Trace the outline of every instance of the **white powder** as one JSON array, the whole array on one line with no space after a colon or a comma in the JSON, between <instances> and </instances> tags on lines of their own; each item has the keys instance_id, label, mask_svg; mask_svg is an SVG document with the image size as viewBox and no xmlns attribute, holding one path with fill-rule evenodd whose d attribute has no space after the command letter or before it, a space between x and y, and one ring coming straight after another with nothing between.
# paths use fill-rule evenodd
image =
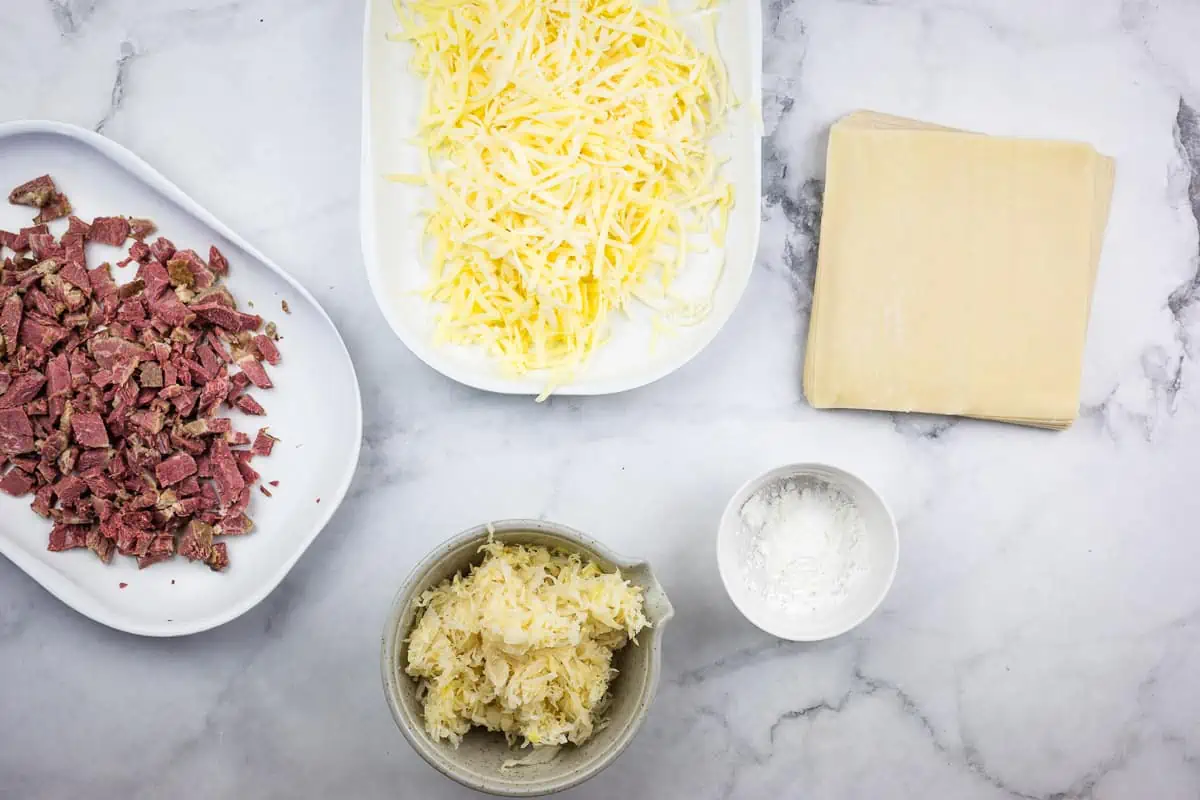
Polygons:
<instances>
[{"instance_id":1,"label":"white powder","mask_svg":"<svg viewBox=\"0 0 1200 800\"><path fill-rule=\"evenodd\" d=\"M751 591L776 607L797 611L818 611L844 601L852 583L867 570L867 544L863 520L851 496L817 477L803 477L772 483L753 494L742 507L739 540L743 578Z\"/></svg>"}]
</instances>

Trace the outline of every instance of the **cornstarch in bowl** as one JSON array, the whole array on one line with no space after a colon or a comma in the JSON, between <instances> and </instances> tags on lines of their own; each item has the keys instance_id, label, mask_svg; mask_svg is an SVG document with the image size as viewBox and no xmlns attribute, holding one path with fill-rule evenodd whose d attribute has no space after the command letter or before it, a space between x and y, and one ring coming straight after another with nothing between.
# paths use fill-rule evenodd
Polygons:
<instances>
[{"instance_id":1,"label":"cornstarch in bowl","mask_svg":"<svg viewBox=\"0 0 1200 800\"><path fill-rule=\"evenodd\" d=\"M850 586L866 572L866 551L870 546L865 535L864 523L852 497L829 482L814 476L800 476L762 487L747 500L740 512L739 544L742 549L741 574L749 589L780 609L815 612L846 600Z\"/></svg>"},{"instance_id":2,"label":"cornstarch in bowl","mask_svg":"<svg viewBox=\"0 0 1200 800\"><path fill-rule=\"evenodd\" d=\"M845 633L862 622L878 607L893 581L898 558L898 537L893 517L879 494L858 477L837 468L820 464L795 464L773 470L743 486L728 504L718 533L718 560L723 582L733 602L750 621L776 636L799 641L816 641Z\"/></svg>"}]
</instances>

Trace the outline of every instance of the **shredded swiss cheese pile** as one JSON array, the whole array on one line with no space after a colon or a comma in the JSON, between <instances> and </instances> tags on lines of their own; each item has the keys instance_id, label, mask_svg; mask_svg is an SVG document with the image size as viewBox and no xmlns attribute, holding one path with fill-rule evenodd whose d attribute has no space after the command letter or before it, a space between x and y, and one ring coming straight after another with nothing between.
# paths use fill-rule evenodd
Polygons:
<instances>
[{"instance_id":1,"label":"shredded swiss cheese pile","mask_svg":"<svg viewBox=\"0 0 1200 800\"><path fill-rule=\"evenodd\" d=\"M473 724L504 733L510 742L520 739L537 747L584 743L601 724L598 719L607 701L609 683L616 673L611 664L612 656L646 626L641 589L625 582L618 573L603 573L596 564L540 547L489 543L481 548L486 558L465 577L460 574L421 595L421 614L409 637L406 673L421 680L426 728L431 736L458 744Z\"/></svg>"},{"instance_id":2,"label":"shredded swiss cheese pile","mask_svg":"<svg viewBox=\"0 0 1200 800\"><path fill-rule=\"evenodd\" d=\"M435 196L424 231L432 249L429 297L444 305L438 324L438 340L483 346L514 375L545 368L566 379L605 339L611 314L638 299L672 322L694 322L708 312L708 301L688 302L672 294L672 284L701 235L722 247L727 215L733 201L732 185L720 178L709 140L721 124L729 101L726 73L718 58L700 51L679 28L664 0L652 8L633 0L393 0L402 25L397 38L414 44L413 69L427 81L418 141L426 153L421 175L391 175L392 180L428 185Z\"/></svg>"}]
</instances>

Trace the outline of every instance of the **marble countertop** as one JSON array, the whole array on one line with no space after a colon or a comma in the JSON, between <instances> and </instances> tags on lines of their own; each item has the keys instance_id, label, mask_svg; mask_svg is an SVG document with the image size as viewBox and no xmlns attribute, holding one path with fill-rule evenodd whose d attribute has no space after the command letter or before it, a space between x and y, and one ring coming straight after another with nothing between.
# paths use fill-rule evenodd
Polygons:
<instances>
[{"instance_id":1,"label":"marble countertop","mask_svg":"<svg viewBox=\"0 0 1200 800\"><path fill-rule=\"evenodd\" d=\"M648 723L625 756L568 798L1197 798L1200 793L1200 402L1198 234L1200 188L1200 6L1189 0L770 0L766 13L763 231L757 266L742 304L713 346L677 374L628 395L535 403L466 390L421 365L390 332L370 297L358 248L360 9L356 2L267 0L0 0L0 119L53 118L93 128L131 148L302 280L340 326L363 381L366 427L359 473L340 511L290 576L262 605L226 627L181 640L144 640L102 628L65 607L5 560L0 566L0 798L472 797L425 765L398 735L382 697L377 665L380 628L391 597L412 563L443 538L486 519L540 515L573 525L655 563L679 612L666 637L665 679ZM1118 158L1118 182L1088 338L1081 421L1056 435L993 424L812 411L799 391L820 208L823 138L832 119L854 108L871 108L989 132L1079 138ZM723 502L746 477L799 458L832 460L868 476L892 502L902 528L901 568L883 609L854 633L821 645L782 644L742 620L719 585L712 540Z\"/></svg>"}]
</instances>

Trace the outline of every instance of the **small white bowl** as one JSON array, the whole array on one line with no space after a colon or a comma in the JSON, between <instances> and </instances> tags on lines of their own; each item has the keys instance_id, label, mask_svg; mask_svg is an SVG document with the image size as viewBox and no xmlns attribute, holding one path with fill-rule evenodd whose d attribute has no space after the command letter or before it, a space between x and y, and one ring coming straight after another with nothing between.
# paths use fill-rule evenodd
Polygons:
<instances>
[{"instance_id":1,"label":"small white bowl","mask_svg":"<svg viewBox=\"0 0 1200 800\"><path fill-rule=\"evenodd\" d=\"M819 463L802 463L779 467L749 481L736 492L723 513L717 537L718 565L722 580L733 603L746 618L764 631L781 638L796 641L820 641L838 636L861 624L877 609L892 585L897 568L899 544L897 527L893 515L880 495L863 480L839 468ZM781 481L806 476L823 480L851 496L864 522L867 566L864 573L854 578L844 601L818 610L786 609L769 602L749 588L744 578L738 539L741 528L741 511L746 502L762 488Z\"/></svg>"}]
</instances>

